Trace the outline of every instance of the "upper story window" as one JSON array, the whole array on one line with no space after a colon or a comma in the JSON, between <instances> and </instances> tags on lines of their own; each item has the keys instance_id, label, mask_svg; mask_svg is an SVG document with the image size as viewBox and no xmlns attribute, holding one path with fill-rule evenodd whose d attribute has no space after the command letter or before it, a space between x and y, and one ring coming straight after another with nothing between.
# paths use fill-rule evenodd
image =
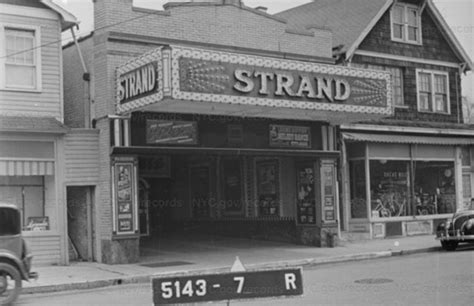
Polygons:
<instances>
[{"instance_id":1,"label":"upper story window","mask_svg":"<svg viewBox=\"0 0 474 306\"><path fill-rule=\"evenodd\" d=\"M406 107L404 99L403 78L403 72L401 68L378 65L368 64L364 64L352 63L353 67L368 68L368 69L381 70L387 71L391 73L392 89L392 102L395 107Z\"/></svg>"},{"instance_id":2,"label":"upper story window","mask_svg":"<svg viewBox=\"0 0 474 306\"><path fill-rule=\"evenodd\" d=\"M449 80L448 73L439 71L417 70L417 83L418 105L418 110L422 112L429 112L449 114L450 113L449 92Z\"/></svg>"},{"instance_id":3,"label":"upper story window","mask_svg":"<svg viewBox=\"0 0 474 306\"><path fill-rule=\"evenodd\" d=\"M391 14L391 32L392 40L397 41L409 43L421 44L421 18L418 6L398 3L392 7Z\"/></svg>"},{"instance_id":4,"label":"upper story window","mask_svg":"<svg viewBox=\"0 0 474 306\"><path fill-rule=\"evenodd\" d=\"M31 90L36 91L40 90L40 50L38 49L39 43L39 28L18 26L0 25L0 45L2 49L0 55L2 68L0 74L0 88L10 90Z\"/></svg>"}]
</instances>

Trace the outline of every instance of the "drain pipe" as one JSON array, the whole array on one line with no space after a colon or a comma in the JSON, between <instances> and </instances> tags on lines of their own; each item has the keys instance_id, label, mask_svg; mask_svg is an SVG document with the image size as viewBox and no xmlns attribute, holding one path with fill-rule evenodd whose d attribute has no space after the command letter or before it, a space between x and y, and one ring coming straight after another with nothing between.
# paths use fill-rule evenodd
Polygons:
<instances>
[{"instance_id":1,"label":"drain pipe","mask_svg":"<svg viewBox=\"0 0 474 306\"><path fill-rule=\"evenodd\" d=\"M73 27L71 27L71 31L74 43L77 49L78 53L84 73L82 78L85 83L85 87L83 95L84 117L84 128L91 128L91 104L92 100L91 99L92 95L91 90L91 77L86 66L81 49L78 43Z\"/></svg>"}]
</instances>

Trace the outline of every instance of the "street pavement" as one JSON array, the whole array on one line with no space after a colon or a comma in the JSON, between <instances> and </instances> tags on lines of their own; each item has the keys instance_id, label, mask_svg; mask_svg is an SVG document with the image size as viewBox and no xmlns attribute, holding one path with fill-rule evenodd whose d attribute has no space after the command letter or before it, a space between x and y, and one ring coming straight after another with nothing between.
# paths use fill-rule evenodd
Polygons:
<instances>
[{"instance_id":1,"label":"street pavement","mask_svg":"<svg viewBox=\"0 0 474 306\"><path fill-rule=\"evenodd\" d=\"M140 262L134 264L112 265L84 262L74 262L67 266L34 266L33 270L39 273L38 280L23 283L23 294L34 293L42 293L94 288L117 285L149 282L153 276L189 273L208 273L229 272L237 257L247 270L266 269L274 269L292 267L307 267L330 263L372 259L426 252L440 251L439 242L435 240L433 235L427 235L349 242L341 241L335 248L323 248L265 241L213 236L192 236L169 237L169 238L144 244L141 248Z\"/></svg>"}]
</instances>

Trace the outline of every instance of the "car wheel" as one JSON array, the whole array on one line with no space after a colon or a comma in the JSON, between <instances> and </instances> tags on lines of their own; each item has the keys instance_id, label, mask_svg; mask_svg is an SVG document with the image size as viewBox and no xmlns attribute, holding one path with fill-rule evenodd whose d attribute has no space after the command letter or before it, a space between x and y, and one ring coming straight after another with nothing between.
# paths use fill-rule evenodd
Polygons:
<instances>
[{"instance_id":1,"label":"car wheel","mask_svg":"<svg viewBox=\"0 0 474 306\"><path fill-rule=\"evenodd\" d=\"M458 245L458 241L441 241L441 245L444 250L448 251L452 251L456 250L456 249Z\"/></svg>"}]
</instances>

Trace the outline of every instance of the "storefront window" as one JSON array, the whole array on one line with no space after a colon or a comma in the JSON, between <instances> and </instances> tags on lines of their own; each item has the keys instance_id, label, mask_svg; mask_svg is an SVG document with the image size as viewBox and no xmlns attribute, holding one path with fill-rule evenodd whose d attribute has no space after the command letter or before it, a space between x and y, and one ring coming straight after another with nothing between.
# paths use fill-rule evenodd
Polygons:
<instances>
[{"instance_id":1,"label":"storefront window","mask_svg":"<svg viewBox=\"0 0 474 306\"><path fill-rule=\"evenodd\" d=\"M23 230L50 230L49 218L45 214L45 185L43 176L0 176L0 193L3 202L10 203L15 205L20 208L22 217L22 226Z\"/></svg>"},{"instance_id":2,"label":"storefront window","mask_svg":"<svg viewBox=\"0 0 474 306\"><path fill-rule=\"evenodd\" d=\"M407 205L409 198L410 191L409 188L409 161L389 161L381 159L381 160L370 160L371 194L371 205L372 217L395 217L407 215Z\"/></svg>"},{"instance_id":3,"label":"storefront window","mask_svg":"<svg viewBox=\"0 0 474 306\"><path fill-rule=\"evenodd\" d=\"M258 204L259 216L279 216L279 206L278 173L278 161L262 161L257 163L256 167L257 171L257 188Z\"/></svg>"},{"instance_id":4,"label":"storefront window","mask_svg":"<svg viewBox=\"0 0 474 306\"><path fill-rule=\"evenodd\" d=\"M367 218L367 206L366 187L365 160L355 160L349 162L350 168L350 178L351 186L350 190L351 194L351 218Z\"/></svg>"},{"instance_id":5,"label":"storefront window","mask_svg":"<svg viewBox=\"0 0 474 306\"><path fill-rule=\"evenodd\" d=\"M414 164L415 172L414 180L415 184L415 211L416 215L440 214L455 212L456 208L455 187L454 164L453 162L441 162L437 161L421 162L419 161Z\"/></svg>"}]
</instances>

